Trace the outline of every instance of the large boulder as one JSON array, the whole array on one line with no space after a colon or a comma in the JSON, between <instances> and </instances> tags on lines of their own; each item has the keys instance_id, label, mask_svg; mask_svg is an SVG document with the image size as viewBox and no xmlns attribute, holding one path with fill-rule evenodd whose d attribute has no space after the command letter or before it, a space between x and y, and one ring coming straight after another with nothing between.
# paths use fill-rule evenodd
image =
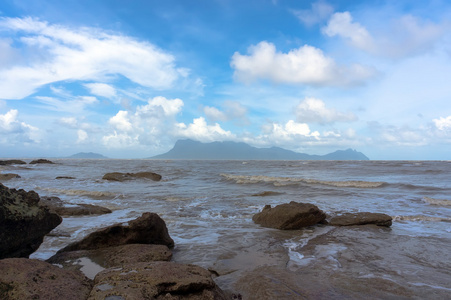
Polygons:
<instances>
[{"instance_id":1,"label":"large boulder","mask_svg":"<svg viewBox=\"0 0 451 300\"><path fill-rule=\"evenodd\" d=\"M32 259L20 258L9 258L0 260L0 299L8 300L9 299L49 299L86 300L92 288L92 282L78 271L65 270L46 262Z\"/></svg>"},{"instance_id":2,"label":"large boulder","mask_svg":"<svg viewBox=\"0 0 451 300\"><path fill-rule=\"evenodd\" d=\"M0 165L7 165L22 164L26 164L26 162L21 160L13 159L9 160L0 160Z\"/></svg>"},{"instance_id":3,"label":"large boulder","mask_svg":"<svg viewBox=\"0 0 451 300\"><path fill-rule=\"evenodd\" d=\"M29 191L10 189L1 184L0 185L0 258L21 257L27 257L37 249L43 241L43 237L62 222L62 218L56 214L49 212L49 209L39 206L39 195L33 191Z\"/></svg>"},{"instance_id":4,"label":"large boulder","mask_svg":"<svg viewBox=\"0 0 451 300\"><path fill-rule=\"evenodd\" d=\"M165 222L155 213L151 213L147 212L142 214L142 216L134 220L128 222L128 226L117 224L104 228L90 234L80 241L70 244L57 252L60 252L82 250L90 250L129 244L159 244L168 246L170 248L174 247L174 242L169 235Z\"/></svg>"},{"instance_id":5,"label":"large boulder","mask_svg":"<svg viewBox=\"0 0 451 300\"><path fill-rule=\"evenodd\" d=\"M53 164L55 163L47 159L36 159L38 160L33 160L28 164Z\"/></svg>"},{"instance_id":6,"label":"large boulder","mask_svg":"<svg viewBox=\"0 0 451 300\"><path fill-rule=\"evenodd\" d=\"M10 180L10 179L21 178L18 174L10 173L6 173L4 174L0 174L0 182Z\"/></svg>"},{"instance_id":7,"label":"large boulder","mask_svg":"<svg viewBox=\"0 0 451 300\"><path fill-rule=\"evenodd\" d=\"M99 215L113 212L109 209L104 207L88 204L79 204L68 206L58 197L50 197L44 196L46 197L41 197L40 201L40 205L47 207L50 211L55 213L61 216L70 216L93 215Z\"/></svg>"},{"instance_id":8,"label":"large boulder","mask_svg":"<svg viewBox=\"0 0 451 300\"><path fill-rule=\"evenodd\" d=\"M392 224L392 217L386 214L380 213L361 212L357 213L345 213L341 215L331 218L329 224L335 226L344 226L363 225L367 225L371 224L381 226L390 227Z\"/></svg>"},{"instance_id":9,"label":"large boulder","mask_svg":"<svg viewBox=\"0 0 451 300\"><path fill-rule=\"evenodd\" d=\"M252 219L255 223L265 227L287 230L299 229L308 226L314 225L325 220L326 214L313 204L305 203L300 203L292 201L292 202L275 206L273 209L270 205L266 205L261 212L254 215Z\"/></svg>"},{"instance_id":10,"label":"large boulder","mask_svg":"<svg viewBox=\"0 0 451 300\"><path fill-rule=\"evenodd\" d=\"M88 299L92 300L103 299L143 299L179 299L216 300L229 299L221 289L214 282L209 271L194 265L180 264L169 262L155 262L153 263L140 263L125 265L119 268L113 268L102 271L95 278L94 286Z\"/></svg>"},{"instance_id":11,"label":"large boulder","mask_svg":"<svg viewBox=\"0 0 451 300\"><path fill-rule=\"evenodd\" d=\"M150 172L127 173L116 172L112 172L110 173L106 173L103 177L104 180L115 181L121 181L119 182L140 178L149 179L155 181L160 181L162 177L161 175L156 173Z\"/></svg>"}]
</instances>

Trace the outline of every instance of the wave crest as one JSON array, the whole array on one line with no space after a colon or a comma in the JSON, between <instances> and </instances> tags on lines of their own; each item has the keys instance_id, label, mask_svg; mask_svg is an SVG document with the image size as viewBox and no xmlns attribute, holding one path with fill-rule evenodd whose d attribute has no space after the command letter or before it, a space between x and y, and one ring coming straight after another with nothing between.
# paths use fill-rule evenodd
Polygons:
<instances>
[{"instance_id":1,"label":"wave crest","mask_svg":"<svg viewBox=\"0 0 451 300\"><path fill-rule=\"evenodd\" d=\"M303 183L312 184L318 184L339 187L369 188L375 188L380 187L386 184L385 182L356 181L355 180L345 181L326 181L313 179L309 179L294 177L276 177L260 175L241 175L225 174L221 174L221 176L228 180L234 181L238 184L247 184L266 183L270 183L276 186L282 186L286 185Z\"/></svg>"},{"instance_id":2,"label":"wave crest","mask_svg":"<svg viewBox=\"0 0 451 300\"><path fill-rule=\"evenodd\" d=\"M393 217L393 220L396 221L420 221L439 222L451 222L451 218L435 217L431 216L419 215L412 215L408 216L397 216Z\"/></svg>"},{"instance_id":3,"label":"wave crest","mask_svg":"<svg viewBox=\"0 0 451 300\"><path fill-rule=\"evenodd\" d=\"M423 200L424 201L432 205L443 206L451 206L451 200L441 199L437 199L428 197L424 197Z\"/></svg>"},{"instance_id":4,"label":"wave crest","mask_svg":"<svg viewBox=\"0 0 451 300\"><path fill-rule=\"evenodd\" d=\"M67 189L47 188L40 188L38 189L46 191L48 192L64 194L72 196L84 196L96 199L113 198L117 197L117 194L111 192L99 191L78 190L76 189Z\"/></svg>"}]
</instances>

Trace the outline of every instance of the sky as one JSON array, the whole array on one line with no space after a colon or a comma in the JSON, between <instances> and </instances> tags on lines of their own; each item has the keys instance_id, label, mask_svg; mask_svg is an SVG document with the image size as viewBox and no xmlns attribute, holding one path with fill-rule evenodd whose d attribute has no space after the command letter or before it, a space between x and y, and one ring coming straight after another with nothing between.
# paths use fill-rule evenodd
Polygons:
<instances>
[{"instance_id":1,"label":"sky","mask_svg":"<svg viewBox=\"0 0 451 300\"><path fill-rule=\"evenodd\" d=\"M451 160L451 3L446 0L414 1L409 0L387 1L225 0L130 0L1 0L0 5L0 157L64 157L80 152L96 152L112 158L144 158L167 152L178 139L191 139L202 142L225 141L244 142L256 147L278 147L309 154L322 154L352 148L376 160Z\"/></svg>"}]
</instances>

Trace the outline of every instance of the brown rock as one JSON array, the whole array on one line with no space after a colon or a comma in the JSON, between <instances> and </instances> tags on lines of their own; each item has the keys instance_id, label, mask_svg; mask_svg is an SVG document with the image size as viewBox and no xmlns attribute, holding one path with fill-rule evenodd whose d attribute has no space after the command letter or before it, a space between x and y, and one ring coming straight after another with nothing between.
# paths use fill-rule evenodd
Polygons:
<instances>
[{"instance_id":1,"label":"brown rock","mask_svg":"<svg viewBox=\"0 0 451 300\"><path fill-rule=\"evenodd\" d=\"M273 196L283 194L279 192L269 191L265 191L263 192L258 193L251 195L254 196L262 197L269 196Z\"/></svg>"},{"instance_id":2,"label":"brown rock","mask_svg":"<svg viewBox=\"0 0 451 300\"><path fill-rule=\"evenodd\" d=\"M360 212L358 213L345 213L339 216L335 216L330 220L329 224L335 226L342 226L363 225L374 224L374 225L390 227L392 224L392 217L388 215L381 213Z\"/></svg>"},{"instance_id":3,"label":"brown rock","mask_svg":"<svg viewBox=\"0 0 451 300\"><path fill-rule=\"evenodd\" d=\"M65 270L58 267L42 261L31 259L19 258L0 259L0 299L38 299L55 300L64 299L70 300L87 299L92 287L92 282L81 273L77 271Z\"/></svg>"},{"instance_id":4,"label":"brown rock","mask_svg":"<svg viewBox=\"0 0 451 300\"><path fill-rule=\"evenodd\" d=\"M38 160L34 160L29 163L30 164L53 164L55 163L51 161L46 159L36 159Z\"/></svg>"},{"instance_id":5,"label":"brown rock","mask_svg":"<svg viewBox=\"0 0 451 300\"><path fill-rule=\"evenodd\" d=\"M222 290L218 287L212 279L209 271L194 265L179 264L170 262L156 262L152 263L139 263L126 265L120 268L114 268L105 270L99 273L95 279L95 283L88 300L106 299L110 296L114 296L118 299L183 299L214 300L228 299Z\"/></svg>"},{"instance_id":6,"label":"brown rock","mask_svg":"<svg viewBox=\"0 0 451 300\"><path fill-rule=\"evenodd\" d=\"M26 162L25 161L12 159L13 160L0 160L0 165L5 165L22 164L26 164Z\"/></svg>"},{"instance_id":7,"label":"brown rock","mask_svg":"<svg viewBox=\"0 0 451 300\"><path fill-rule=\"evenodd\" d=\"M104 207L88 204L78 204L75 206L64 206L64 202L60 198L56 197L41 197L40 201L40 205L47 207L50 211L55 213L61 216L69 216L92 215L99 215L113 212L109 209Z\"/></svg>"},{"instance_id":8,"label":"brown rock","mask_svg":"<svg viewBox=\"0 0 451 300\"><path fill-rule=\"evenodd\" d=\"M293 201L287 204L282 204L273 208L269 205L266 205L261 212L254 215L252 219L256 224L260 224L261 226L285 230L299 229L303 227L314 225L324 220L326 217L325 213L316 206L308 203L298 203Z\"/></svg>"},{"instance_id":9,"label":"brown rock","mask_svg":"<svg viewBox=\"0 0 451 300\"><path fill-rule=\"evenodd\" d=\"M58 176L54 179L59 179L57 180L62 179L75 179L75 177L67 176Z\"/></svg>"},{"instance_id":10,"label":"brown rock","mask_svg":"<svg viewBox=\"0 0 451 300\"><path fill-rule=\"evenodd\" d=\"M172 253L167 246L163 245L141 244L129 244L118 246L98 249L96 250L84 250L61 252L56 254L47 260L49 263L61 265L65 268L70 269L75 269L79 270L86 265L86 258L104 269L119 266L126 264L141 262L164 261L170 261L172 257Z\"/></svg>"},{"instance_id":11,"label":"brown rock","mask_svg":"<svg viewBox=\"0 0 451 300\"><path fill-rule=\"evenodd\" d=\"M58 251L59 252L82 250L90 250L128 244L158 244L165 245L171 248L174 246L174 242L169 235L165 222L155 213L146 212L140 217L134 220L128 222L129 226L123 226L122 224L118 224L110 226L92 233L80 241L73 243Z\"/></svg>"},{"instance_id":12,"label":"brown rock","mask_svg":"<svg viewBox=\"0 0 451 300\"><path fill-rule=\"evenodd\" d=\"M62 222L61 217L56 214L49 212L49 209L39 206L39 195L33 191L29 191L10 189L1 184L0 185L0 258L19 257L27 257L37 249L43 241L43 237Z\"/></svg>"},{"instance_id":13,"label":"brown rock","mask_svg":"<svg viewBox=\"0 0 451 300\"><path fill-rule=\"evenodd\" d=\"M150 179L154 181L160 181L162 177L162 176L156 173L150 172L127 173L114 172L110 173L106 173L103 177L104 180L116 181L120 181L120 182L124 181L129 180L140 178Z\"/></svg>"},{"instance_id":14,"label":"brown rock","mask_svg":"<svg viewBox=\"0 0 451 300\"><path fill-rule=\"evenodd\" d=\"M5 181L16 178L21 178L18 174L8 173L4 174L0 174L0 181Z\"/></svg>"}]
</instances>

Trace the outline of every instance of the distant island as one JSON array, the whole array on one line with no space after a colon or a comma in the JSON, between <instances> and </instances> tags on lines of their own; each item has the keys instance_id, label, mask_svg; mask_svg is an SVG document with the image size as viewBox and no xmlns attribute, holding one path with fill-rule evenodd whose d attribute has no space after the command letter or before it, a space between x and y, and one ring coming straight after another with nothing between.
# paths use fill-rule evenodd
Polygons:
<instances>
[{"instance_id":1,"label":"distant island","mask_svg":"<svg viewBox=\"0 0 451 300\"><path fill-rule=\"evenodd\" d=\"M87 152L79 152L79 153L66 157L68 158L72 158L89 159L106 159L109 157L106 157L100 154L91 152L85 153Z\"/></svg>"},{"instance_id":2,"label":"distant island","mask_svg":"<svg viewBox=\"0 0 451 300\"><path fill-rule=\"evenodd\" d=\"M257 148L241 142L219 142L203 143L187 139L177 141L172 149L166 153L151 157L151 159L168 159L221 160L370 160L367 156L362 153L352 149L340 150L324 155L311 155L292 151L277 147L265 148Z\"/></svg>"}]
</instances>

